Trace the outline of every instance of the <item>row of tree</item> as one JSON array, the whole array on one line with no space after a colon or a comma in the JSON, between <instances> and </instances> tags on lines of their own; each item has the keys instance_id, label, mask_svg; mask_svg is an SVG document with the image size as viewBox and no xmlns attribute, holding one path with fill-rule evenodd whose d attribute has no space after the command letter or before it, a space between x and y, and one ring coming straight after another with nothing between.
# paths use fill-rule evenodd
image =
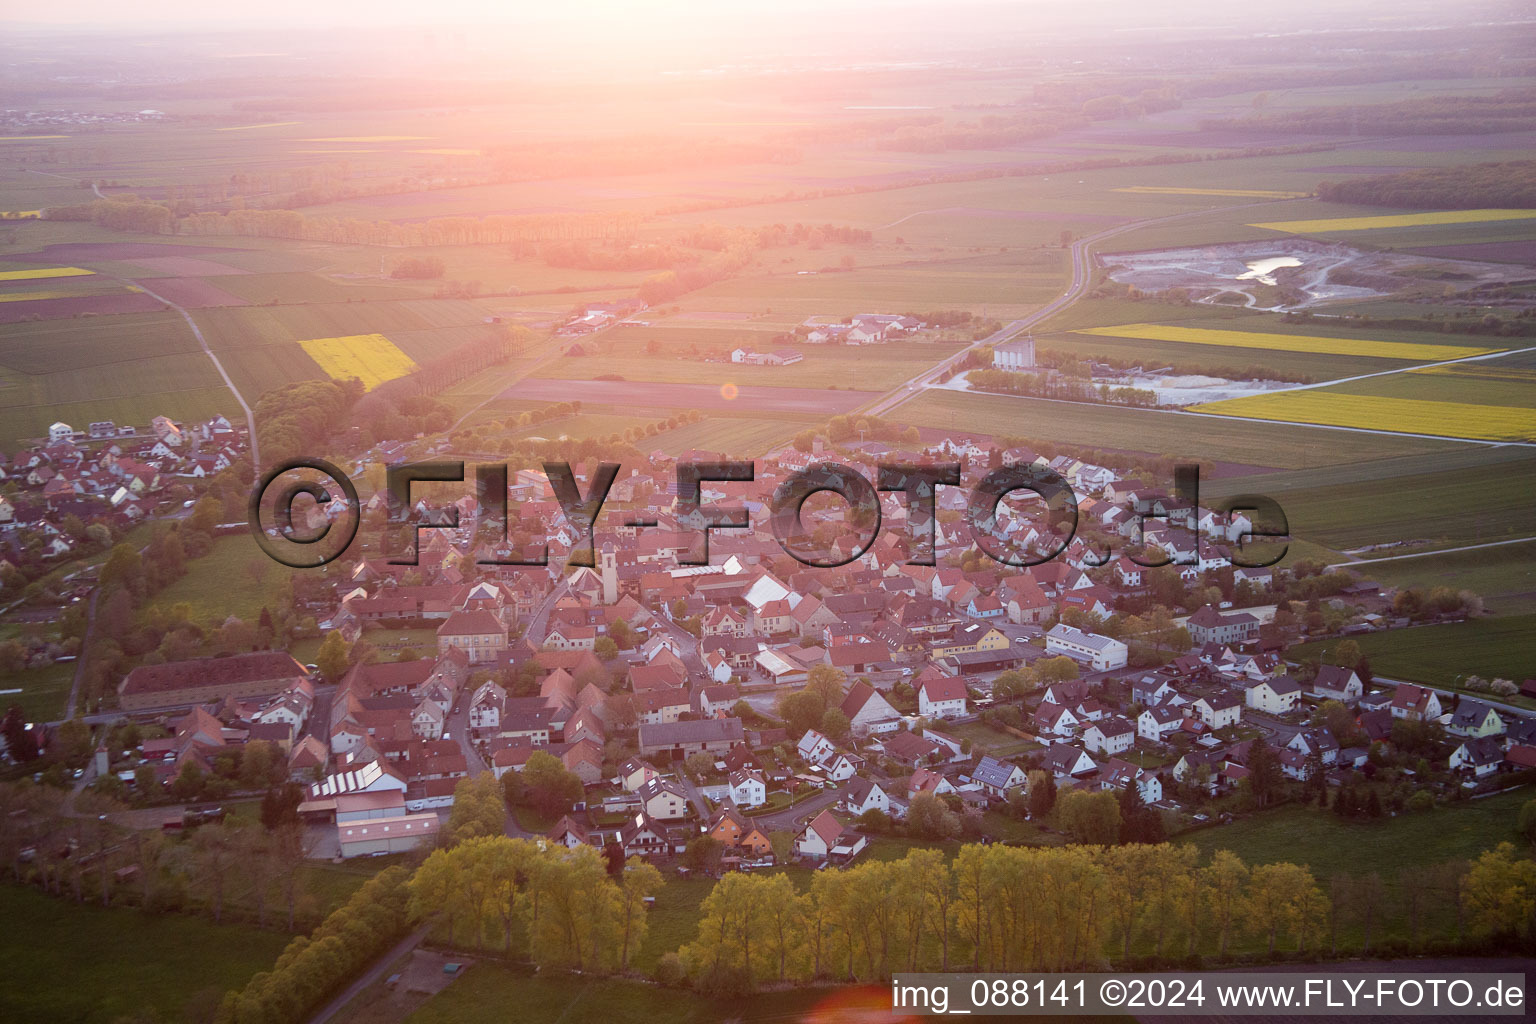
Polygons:
<instances>
[{"instance_id":1,"label":"row of tree","mask_svg":"<svg viewBox=\"0 0 1536 1024\"><path fill-rule=\"evenodd\" d=\"M951 862L942 850L914 849L901 861L868 861L841 871L816 872L804 893L785 875L727 874L703 901L697 937L680 951L677 967L708 991L742 991L759 984L826 978L877 982L900 970L1049 971L1093 968L1113 956L1189 957L1204 951L1223 957L1245 936L1274 955L1285 944L1302 953L1337 952L1341 931L1357 937L1366 951L1379 939L1388 910L1399 910L1416 946L1432 911L1440 911L1460 942L1470 935L1528 934L1536 901L1536 865L1504 843L1470 863L1403 871L1396 906L1389 906L1388 888L1376 872L1320 882L1306 866L1283 862L1250 866L1230 851L1219 851L1202 867L1195 846L1166 844L1111 847L1073 846L1054 848L964 845Z\"/></svg>"},{"instance_id":2,"label":"row of tree","mask_svg":"<svg viewBox=\"0 0 1536 1024\"><path fill-rule=\"evenodd\" d=\"M310 936L299 936L289 943L270 971L259 972L240 990L227 993L214 1018L216 1024L272 1024L303 1020L344 982L391 946L408 928L407 910L409 870L397 865L384 870L364 883L341 908L332 913Z\"/></svg>"},{"instance_id":3,"label":"row of tree","mask_svg":"<svg viewBox=\"0 0 1536 1024\"><path fill-rule=\"evenodd\" d=\"M1334 202L1405 208L1438 209L1526 208L1536 206L1536 160L1517 161L1436 167L1322 183L1318 187L1319 198Z\"/></svg>"},{"instance_id":4,"label":"row of tree","mask_svg":"<svg viewBox=\"0 0 1536 1024\"><path fill-rule=\"evenodd\" d=\"M611 863L596 849L587 845L570 849L558 844L494 835L469 839L450 848L434 850L409 881L409 906L412 919L440 922L448 943L465 948L498 949L505 955L526 955L539 964L588 972L625 971L646 934L648 900L660 890L663 878L654 866L638 858Z\"/></svg>"}]
</instances>

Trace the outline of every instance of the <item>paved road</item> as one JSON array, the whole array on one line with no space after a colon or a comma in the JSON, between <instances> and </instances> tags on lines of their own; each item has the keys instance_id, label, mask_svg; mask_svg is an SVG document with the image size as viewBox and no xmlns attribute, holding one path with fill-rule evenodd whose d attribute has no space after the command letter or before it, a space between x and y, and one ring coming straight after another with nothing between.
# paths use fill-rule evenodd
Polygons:
<instances>
[{"instance_id":1,"label":"paved road","mask_svg":"<svg viewBox=\"0 0 1536 1024\"><path fill-rule=\"evenodd\" d=\"M824 791L802 802L784 810L757 817L754 820L768 831L781 831L798 832L801 827L823 809L835 803L838 798L838 791L834 789Z\"/></svg>"}]
</instances>

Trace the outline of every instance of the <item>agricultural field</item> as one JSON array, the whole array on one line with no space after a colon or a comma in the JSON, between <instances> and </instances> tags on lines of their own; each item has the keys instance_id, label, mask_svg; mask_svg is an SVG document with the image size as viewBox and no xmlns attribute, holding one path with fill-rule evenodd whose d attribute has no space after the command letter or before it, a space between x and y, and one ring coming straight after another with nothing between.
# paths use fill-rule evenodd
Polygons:
<instances>
[{"instance_id":1,"label":"agricultural field","mask_svg":"<svg viewBox=\"0 0 1536 1024\"><path fill-rule=\"evenodd\" d=\"M1518 682L1529 677L1531 669L1531 637L1536 634L1536 613L1526 613L1367 634L1355 638L1376 675L1454 689L1467 674L1477 674L1486 679L1503 678ZM1322 644L1310 644L1293 649L1296 657L1320 657ZM1536 702L1516 697L1521 706L1536 707Z\"/></svg>"},{"instance_id":2,"label":"agricultural field","mask_svg":"<svg viewBox=\"0 0 1536 1024\"><path fill-rule=\"evenodd\" d=\"M1150 324L1130 324L1107 327L1078 329L1080 334L1218 346L1229 348L1336 355L1422 362L1457 359L1503 351L1499 348L1484 347L1469 340L1467 344L1438 344L1377 340L1355 337L1331 337Z\"/></svg>"},{"instance_id":3,"label":"agricultural field","mask_svg":"<svg viewBox=\"0 0 1536 1024\"><path fill-rule=\"evenodd\" d=\"M1536 210L1524 209L1473 209L1337 218L1328 218L1259 223L1250 226L1296 234L1321 234L1410 227L1473 224L1490 222L1528 220L1536 218Z\"/></svg>"},{"instance_id":4,"label":"agricultural field","mask_svg":"<svg viewBox=\"0 0 1536 1024\"><path fill-rule=\"evenodd\" d=\"M1193 411L1215 415L1282 422L1340 426L1359 430L1380 431L1498 441L1536 442L1536 408L1363 395L1349 391L1310 389L1278 392L1206 403L1193 407Z\"/></svg>"},{"instance_id":5,"label":"agricultural field","mask_svg":"<svg viewBox=\"0 0 1536 1024\"><path fill-rule=\"evenodd\" d=\"M736 343L745 346L760 345L757 351L787 348L802 353L803 361L785 366L764 366L705 359L680 353L645 355L630 343L601 345L590 356L558 358L537 370L534 376L570 380L610 379L615 375L625 380L665 383L702 383L804 388L848 388L861 391L878 391L893 388L956 352L962 346L912 343L895 343L867 348L797 344L772 345L765 340L757 344L743 339Z\"/></svg>"},{"instance_id":6,"label":"agricultural field","mask_svg":"<svg viewBox=\"0 0 1536 1024\"><path fill-rule=\"evenodd\" d=\"M107 1024L153 1012L162 1020L182 1019L183 1009L195 998L204 1012L212 1010L225 991L243 985L253 974L269 968L290 939L286 934L233 925L216 925L205 919L178 915L151 915L132 910L78 904L8 884L0 887L0 917L8 923L0 940L0 955L7 966L5 984L0 987L0 1017L9 1020L51 1019Z\"/></svg>"},{"instance_id":7,"label":"agricultural field","mask_svg":"<svg viewBox=\"0 0 1536 1024\"><path fill-rule=\"evenodd\" d=\"M1451 547L1536 535L1536 510L1530 503L1530 476L1536 472L1536 453L1513 447L1479 447L1427 455L1377 459L1369 462L1310 467L1289 472L1202 481L1202 493L1216 498L1254 491L1273 497L1284 506L1293 533L1341 552L1375 545L1401 545L1376 556L1439 547ZM1407 569L1414 564L1406 561L1398 564Z\"/></svg>"},{"instance_id":8,"label":"agricultural field","mask_svg":"<svg viewBox=\"0 0 1536 1024\"><path fill-rule=\"evenodd\" d=\"M1369 559L1353 565L1360 574L1387 586L1447 587L1471 590L1482 597L1487 611L1499 615L1518 615L1536 612L1536 538L1527 542L1396 559L1375 564ZM1468 537L1466 544L1474 545L1480 542Z\"/></svg>"},{"instance_id":9,"label":"agricultural field","mask_svg":"<svg viewBox=\"0 0 1536 1024\"><path fill-rule=\"evenodd\" d=\"M1372 822L1346 821L1317 807L1286 806L1252 815L1230 825L1193 832L1187 839L1207 856L1219 849L1231 850L1251 866L1283 860L1308 865L1321 880L1338 873L1358 873L1365 866L1380 873L1384 882L1394 885L1399 869L1428 866L1457 858L1468 858L1503 841L1517 842L1514 823L1519 807L1533 796L1533 788L1528 786L1500 795L1419 814L1407 814Z\"/></svg>"},{"instance_id":10,"label":"agricultural field","mask_svg":"<svg viewBox=\"0 0 1536 1024\"><path fill-rule=\"evenodd\" d=\"M387 338L380 334L368 334L300 341L299 345L320 368L325 376L335 379L357 378L370 390L387 381L401 377L416 369L416 365Z\"/></svg>"},{"instance_id":11,"label":"agricultural field","mask_svg":"<svg viewBox=\"0 0 1536 1024\"><path fill-rule=\"evenodd\" d=\"M1280 427L1211 418L1207 423L1193 417L1201 415L977 394L931 389L899 409L902 420L918 426L946 428L959 432L1014 435L1091 448L1114 449L1279 469L1296 469L1455 449L1457 442L1333 431L1294 424Z\"/></svg>"}]
</instances>

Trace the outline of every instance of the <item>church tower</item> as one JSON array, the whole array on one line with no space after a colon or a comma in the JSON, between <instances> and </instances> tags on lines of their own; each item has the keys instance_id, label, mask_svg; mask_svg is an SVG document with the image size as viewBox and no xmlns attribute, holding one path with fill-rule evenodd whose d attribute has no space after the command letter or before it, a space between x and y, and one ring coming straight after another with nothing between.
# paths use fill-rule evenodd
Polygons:
<instances>
[{"instance_id":1,"label":"church tower","mask_svg":"<svg viewBox=\"0 0 1536 1024\"><path fill-rule=\"evenodd\" d=\"M618 601L617 558L613 543L609 542L604 544L599 555L599 567L602 591L602 600L604 605L612 605Z\"/></svg>"}]
</instances>

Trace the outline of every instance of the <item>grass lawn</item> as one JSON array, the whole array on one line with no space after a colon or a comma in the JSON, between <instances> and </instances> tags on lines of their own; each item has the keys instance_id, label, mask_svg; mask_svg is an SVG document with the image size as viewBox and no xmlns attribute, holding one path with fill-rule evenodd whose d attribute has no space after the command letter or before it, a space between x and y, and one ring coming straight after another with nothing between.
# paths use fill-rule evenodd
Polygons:
<instances>
[{"instance_id":1,"label":"grass lawn","mask_svg":"<svg viewBox=\"0 0 1536 1024\"><path fill-rule=\"evenodd\" d=\"M268 969L292 936L236 926L217 926L206 920L182 916L153 916L126 909L108 909L51 898L33 890L0 885L0 920L5 920L4 938L0 938L0 961L5 964L5 983L0 985L0 1020L107 1022L152 1011L158 1019L179 1020L189 998L206 990L219 994L243 984L256 972Z\"/></svg>"},{"instance_id":2,"label":"grass lawn","mask_svg":"<svg viewBox=\"0 0 1536 1024\"><path fill-rule=\"evenodd\" d=\"M62 717L77 665L73 663L57 663L45 668L27 669L8 677L1 686L0 690L20 689L21 693L0 693L0 708L7 708L14 704L21 707L24 715L31 721L53 721Z\"/></svg>"},{"instance_id":3,"label":"grass lawn","mask_svg":"<svg viewBox=\"0 0 1536 1024\"><path fill-rule=\"evenodd\" d=\"M407 1019L413 1024L469 1024L507 1020L513 1006L518 1020L559 1021L563 1024L688 1024L734 1020L743 1022L797 1020L817 1009L868 1007L865 1012L888 1011L890 994L883 988L804 988L755 994L749 999L714 1000L697 994L628 981L591 979L552 973L534 975L530 968L483 964L473 965L465 975Z\"/></svg>"},{"instance_id":4,"label":"grass lawn","mask_svg":"<svg viewBox=\"0 0 1536 1024\"><path fill-rule=\"evenodd\" d=\"M253 624L258 620L263 606L278 606L288 585L289 570L267 557L248 533L216 538L206 557L188 561L186 575L155 595L152 603L157 607L168 609L183 601L191 606L193 620L207 627L216 627L231 615Z\"/></svg>"},{"instance_id":5,"label":"grass lawn","mask_svg":"<svg viewBox=\"0 0 1536 1024\"><path fill-rule=\"evenodd\" d=\"M1250 865L1284 861L1309 865L1319 879L1338 873L1379 872L1385 880L1405 867L1431 865L1457 858L1472 858L1504 841L1519 842L1514 826L1520 806L1536 796L1536 789L1528 786L1504 794L1416 814L1405 814L1372 822L1348 822L1314 806L1290 804L1225 825L1199 830L1183 840L1195 844L1206 858L1219 849L1231 850Z\"/></svg>"},{"instance_id":6,"label":"grass lawn","mask_svg":"<svg viewBox=\"0 0 1536 1024\"><path fill-rule=\"evenodd\" d=\"M1518 682L1532 675L1532 637L1536 635L1536 613L1419 627L1361 635L1355 638L1376 675L1453 688L1459 677L1474 673L1487 679L1504 678ZM1291 650L1291 658L1316 657L1334 641L1305 644ZM1512 702L1532 707L1536 704L1516 696Z\"/></svg>"}]
</instances>

